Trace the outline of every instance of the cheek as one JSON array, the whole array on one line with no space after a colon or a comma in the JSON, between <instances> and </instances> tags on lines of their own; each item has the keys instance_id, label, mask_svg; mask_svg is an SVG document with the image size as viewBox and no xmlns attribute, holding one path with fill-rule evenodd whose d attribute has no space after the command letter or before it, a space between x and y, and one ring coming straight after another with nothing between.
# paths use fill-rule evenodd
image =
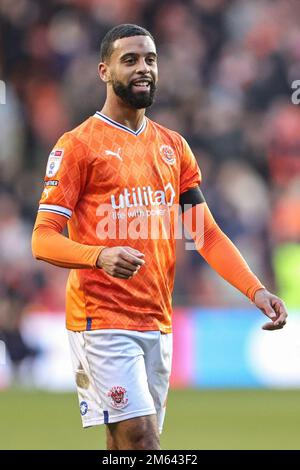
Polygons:
<instances>
[{"instance_id":1,"label":"cheek","mask_svg":"<svg viewBox=\"0 0 300 470\"><path fill-rule=\"evenodd\" d=\"M127 85L130 81L131 74L127 71L122 70L124 69L119 69L114 73L113 78L114 80L123 83L121 84Z\"/></svg>"},{"instance_id":2,"label":"cheek","mask_svg":"<svg viewBox=\"0 0 300 470\"><path fill-rule=\"evenodd\" d=\"M155 80L155 84L158 80L158 72L157 65L156 67L152 69L152 73Z\"/></svg>"}]
</instances>

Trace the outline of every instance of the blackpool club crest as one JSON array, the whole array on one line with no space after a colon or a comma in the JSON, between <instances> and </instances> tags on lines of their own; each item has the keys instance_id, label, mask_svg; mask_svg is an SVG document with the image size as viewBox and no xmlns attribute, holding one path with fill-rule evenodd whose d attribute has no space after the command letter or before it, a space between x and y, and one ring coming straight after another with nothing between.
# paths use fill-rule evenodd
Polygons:
<instances>
[{"instance_id":1,"label":"blackpool club crest","mask_svg":"<svg viewBox=\"0 0 300 470\"><path fill-rule=\"evenodd\" d=\"M170 165L174 165L176 162L176 156L174 151L172 147L168 145L161 145L159 150L160 154L165 162Z\"/></svg>"},{"instance_id":2,"label":"blackpool club crest","mask_svg":"<svg viewBox=\"0 0 300 470\"><path fill-rule=\"evenodd\" d=\"M110 397L111 406L117 409L121 409L127 406L128 403L127 392L125 388L120 386L115 386L111 388L107 394L108 397Z\"/></svg>"}]
</instances>

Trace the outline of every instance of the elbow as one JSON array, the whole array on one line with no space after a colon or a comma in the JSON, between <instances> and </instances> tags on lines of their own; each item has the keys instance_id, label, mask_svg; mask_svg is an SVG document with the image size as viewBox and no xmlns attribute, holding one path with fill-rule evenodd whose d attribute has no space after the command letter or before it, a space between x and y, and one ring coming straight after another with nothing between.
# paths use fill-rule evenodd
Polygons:
<instances>
[{"instance_id":1,"label":"elbow","mask_svg":"<svg viewBox=\"0 0 300 470\"><path fill-rule=\"evenodd\" d=\"M204 232L201 245L198 249L201 255L205 257L215 246L217 244L222 240L225 238L225 234L224 234L216 223L215 223L211 226Z\"/></svg>"},{"instance_id":2,"label":"elbow","mask_svg":"<svg viewBox=\"0 0 300 470\"><path fill-rule=\"evenodd\" d=\"M37 228L35 228L32 235L31 244L31 248L33 257L37 260L41 260L42 259L40 246L40 242Z\"/></svg>"},{"instance_id":3,"label":"elbow","mask_svg":"<svg viewBox=\"0 0 300 470\"><path fill-rule=\"evenodd\" d=\"M53 242L53 237L62 232L63 228L62 223L56 221L51 219L47 214L38 213L38 215L33 229L31 243L32 254L35 259L38 260L48 261L51 256L51 252L55 249L55 239ZM60 216L64 219L66 217Z\"/></svg>"}]
</instances>

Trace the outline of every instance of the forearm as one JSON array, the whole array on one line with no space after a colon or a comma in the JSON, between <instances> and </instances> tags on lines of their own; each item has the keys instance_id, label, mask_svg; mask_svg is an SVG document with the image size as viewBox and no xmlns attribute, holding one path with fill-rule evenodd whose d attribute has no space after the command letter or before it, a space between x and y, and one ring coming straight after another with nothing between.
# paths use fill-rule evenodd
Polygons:
<instances>
[{"instance_id":1,"label":"forearm","mask_svg":"<svg viewBox=\"0 0 300 470\"><path fill-rule=\"evenodd\" d=\"M244 258L239 251L226 235L222 232L220 228L216 225L205 233L205 238L203 246L199 251L199 252L212 268L227 281L252 300L254 299L254 295L257 290L264 287L259 280L250 269Z\"/></svg>"},{"instance_id":2,"label":"forearm","mask_svg":"<svg viewBox=\"0 0 300 470\"><path fill-rule=\"evenodd\" d=\"M243 257L239 251L226 235L221 230L213 218L205 202L192 208L193 214L193 221L197 217L201 219L200 227L193 236L198 251L208 263L218 274L252 300L256 291L264 287L251 270ZM197 224L193 223L194 230ZM192 224L188 225L192 228Z\"/></svg>"},{"instance_id":3,"label":"forearm","mask_svg":"<svg viewBox=\"0 0 300 470\"><path fill-rule=\"evenodd\" d=\"M63 235L62 231L66 222L64 217L45 213L38 213L37 220L33 231L32 240L32 251L35 258L62 267L72 269L82 269L95 268L98 257L103 247L97 246L84 245L71 240Z\"/></svg>"}]
</instances>

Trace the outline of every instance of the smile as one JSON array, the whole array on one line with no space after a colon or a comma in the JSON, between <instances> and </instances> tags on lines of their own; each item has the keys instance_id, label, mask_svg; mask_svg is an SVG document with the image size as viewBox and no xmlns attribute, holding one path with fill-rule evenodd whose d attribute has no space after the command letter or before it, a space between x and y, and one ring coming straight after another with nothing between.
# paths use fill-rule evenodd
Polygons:
<instances>
[{"instance_id":1,"label":"smile","mask_svg":"<svg viewBox=\"0 0 300 470\"><path fill-rule=\"evenodd\" d=\"M149 89L152 82L151 80L147 79L143 78L145 79L134 80L132 83L132 86L138 88L142 91L145 91Z\"/></svg>"}]
</instances>

